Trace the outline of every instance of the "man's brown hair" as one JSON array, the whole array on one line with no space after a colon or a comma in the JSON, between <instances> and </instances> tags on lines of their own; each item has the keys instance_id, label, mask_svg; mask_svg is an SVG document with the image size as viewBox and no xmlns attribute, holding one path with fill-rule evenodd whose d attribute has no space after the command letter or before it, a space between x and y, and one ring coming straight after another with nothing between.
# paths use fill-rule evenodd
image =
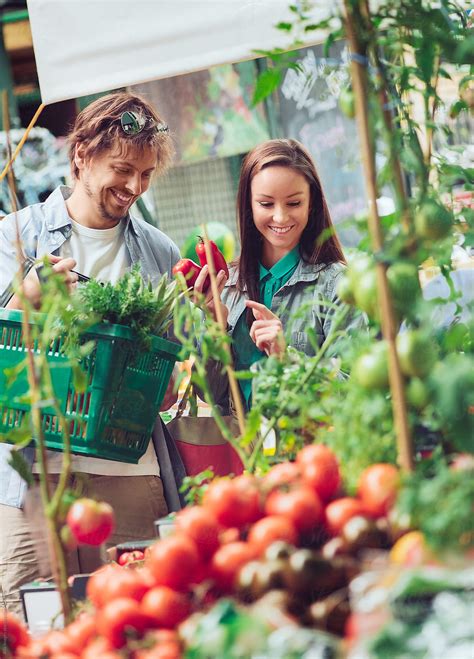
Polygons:
<instances>
[{"instance_id":1,"label":"man's brown hair","mask_svg":"<svg viewBox=\"0 0 474 659\"><path fill-rule=\"evenodd\" d=\"M78 144L84 145L86 158L90 158L117 147L121 150L131 146L143 150L147 148L155 149L157 158L157 173L162 173L170 166L174 152L173 142L165 123L150 103L141 96L127 92L116 92L101 97L94 101L78 114L73 128L68 137L69 156L73 178L79 178L79 172L74 162L75 151ZM145 120L145 127L137 135L126 135L121 126L121 119L123 112L131 111Z\"/></svg>"}]
</instances>

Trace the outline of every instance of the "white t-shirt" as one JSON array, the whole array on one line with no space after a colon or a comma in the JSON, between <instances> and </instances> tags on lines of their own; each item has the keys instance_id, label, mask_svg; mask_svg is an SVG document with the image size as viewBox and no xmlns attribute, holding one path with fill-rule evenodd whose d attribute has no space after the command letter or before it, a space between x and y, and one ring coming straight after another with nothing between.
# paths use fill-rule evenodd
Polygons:
<instances>
[{"instance_id":1,"label":"white t-shirt","mask_svg":"<svg viewBox=\"0 0 474 659\"><path fill-rule=\"evenodd\" d=\"M87 276L96 278L100 281L115 283L127 270L131 264L130 258L124 240L124 227L121 221L113 228L99 230L86 227L72 220L72 233L69 239L61 246L60 255L65 258L70 257L75 259L77 263L75 270ZM136 465L107 460L76 455L72 456L72 471L99 475L124 476L159 475L159 466L155 450L151 440L146 452ZM53 473L60 473L62 469L62 454L54 451L48 451L48 472ZM38 469L36 463L33 467L33 472L37 473Z\"/></svg>"}]
</instances>

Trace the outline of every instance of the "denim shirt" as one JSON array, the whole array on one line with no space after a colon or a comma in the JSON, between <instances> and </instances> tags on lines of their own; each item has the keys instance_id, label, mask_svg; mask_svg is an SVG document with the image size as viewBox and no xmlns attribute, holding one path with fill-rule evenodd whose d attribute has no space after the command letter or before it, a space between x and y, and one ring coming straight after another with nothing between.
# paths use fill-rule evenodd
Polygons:
<instances>
[{"instance_id":1,"label":"denim shirt","mask_svg":"<svg viewBox=\"0 0 474 659\"><path fill-rule=\"evenodd\" d=\"M289 345L310 356L316 354L307 329L313 329L320 348L330 331L335 309L329 307L328 302L332 305L341 305L336 292L338 281L346 267L340 263L324 264L311 264L300 259L295 271L288 280L274 295L270 309L280 318L284 331L288 338ZM222 294L222 300L229 310L228 321L228 332L232 338L238 321L245 309L245 303L248 298L246 291L241 291L237 288L238 272L236 268L232 268ZM216 361L208 366L208 379L216 402L226 414L229 410L229 397L227 376L221 372L223 367ZM352 312L345 317L345 323L339 327L346 331L366 326L366 320L362 313ZM337 355L337 341L334 341L331 352Z\"/></svg>"},{"instance_id":2,"label":"denim shirt","mask_svg":"<svg viewBox=\"0 0 474 659\"><path fill-rule=\"evenodd\" d=\"M54 190L45 202L26 207L15 214L7 215L0 223L0 292L4 291L11 283L18 269L16 240L18 227L24 255L39 258L46 254L58 254L63 243L72 235L72 225L65 202L71 192L69 188L61 186ZM156 285L160 277L166 272L170 277L173 265L180 259L179 249L165 234L141 219L129 215L125 218L124 239L133 265L139 262L143 278ZM26 489L26 483L8 464L11 446L0 442L0 503L16 507L21 507ZM24 450L23 455L29 463L33 464L35 448L31 446Z\"/></svg>"}]
</instances>

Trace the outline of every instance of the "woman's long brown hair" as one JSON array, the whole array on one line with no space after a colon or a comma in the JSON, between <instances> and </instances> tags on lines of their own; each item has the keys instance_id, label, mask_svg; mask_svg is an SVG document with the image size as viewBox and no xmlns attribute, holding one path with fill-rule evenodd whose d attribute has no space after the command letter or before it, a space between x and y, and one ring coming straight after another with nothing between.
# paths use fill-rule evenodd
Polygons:
<instances>
[{"instance_id":1,"label":"woman's long brown hair","mask_svg":"<svg viewBox=\"0 0 474 659\"><path fill-rule=\"evenodd\" d=\"M308 223L301 236L299 246L300 254L304 261L315 264L320 263L328 264L336 262L345 263L345 258L333 225L317 171L310 155L300 143L291 139L273 139L260 144L247 155L242 164L237 199L237 213L241 247L241 252L238 262L238 287L241 291L246 290L250 299L259 301L259 266L262 248L262 238L254 223L251 204L251 183L254 176L263 169L272 166L290 167L305 177L310 187L310 203Z\"/></svg>"}]
</instances>

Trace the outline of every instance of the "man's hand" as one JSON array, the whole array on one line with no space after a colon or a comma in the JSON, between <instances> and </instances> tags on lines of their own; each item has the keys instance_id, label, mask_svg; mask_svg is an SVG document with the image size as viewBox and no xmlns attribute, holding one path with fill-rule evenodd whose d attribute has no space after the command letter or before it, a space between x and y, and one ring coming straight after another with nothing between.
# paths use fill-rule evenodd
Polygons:
<instances>
[{"instance_id":1,"label":"man's hand","mask_svg":"<svg viewBox=\"0 0 474 659\"><path fill-rule=\"evenodd\" d=\"M53 272L64 278L70 292L74 289L78 280L77 274L70 271L75 268L76 264L75 260L71 258L64 258L52 255L48 255L48 259L52 265ZM22 282L22 290L24 295L30 302L33 306L38 307L40 303L41 293L41 289L37 271L35 267L33 267ZM20 296L15 294L7 304L5 308L16 309L22 309L22 301Z\"/></svg>"},{"instance_id":2,"label":"man's hand","mask_svg":"<svg viewBox=\"0 0 474 659\"><path fill-rule=\"evenodd\" d=\"M251 300L246 300L246 307L251 309L255 319L250 329L250 336L259 350L263 351L268 355L282 353L286 348L282 324L279 318L264 305Z\"/></svg>"}]
</instances>

